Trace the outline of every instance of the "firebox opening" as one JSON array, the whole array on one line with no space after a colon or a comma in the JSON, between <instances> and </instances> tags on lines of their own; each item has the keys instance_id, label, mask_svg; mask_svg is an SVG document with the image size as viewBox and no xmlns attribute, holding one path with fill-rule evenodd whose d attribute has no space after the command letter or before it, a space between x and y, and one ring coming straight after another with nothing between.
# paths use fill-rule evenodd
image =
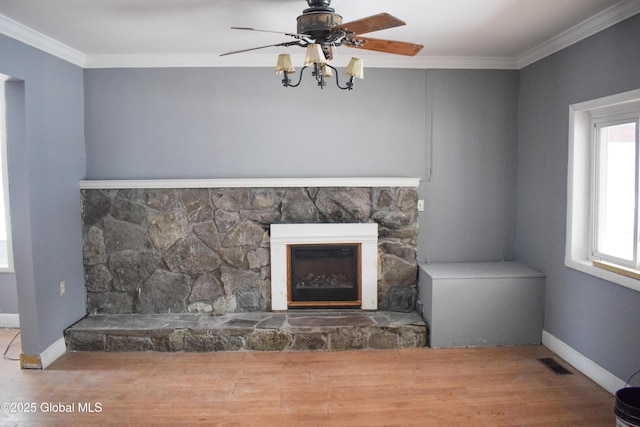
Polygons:
<instances>
[{"instance_id":1,"label":"firebox opening","mask_svg":"<svg viewBox=\"0 0 640 427\"><path fill-rule=\"evenodd\" d=\"M308 244L306 245L288 245L288 307L293 308L335 307L346 308L361 308L361 276L360 271L361 265L360 258L361 244Z\"/></svg>"}]
</instances>

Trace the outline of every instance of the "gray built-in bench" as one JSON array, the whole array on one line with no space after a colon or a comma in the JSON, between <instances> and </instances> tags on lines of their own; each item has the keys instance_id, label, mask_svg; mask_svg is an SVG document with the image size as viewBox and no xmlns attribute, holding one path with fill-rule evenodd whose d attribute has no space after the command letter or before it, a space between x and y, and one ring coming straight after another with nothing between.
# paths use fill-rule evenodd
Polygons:
<instances>
[{"instance_id":1,"label":"gray built-in bench","mask_svg":"<svg viewBox=\"0 0 640 427\"><path fill-rule=\"evenodd\" d=\"M511 345L539 344L542 338L545 278L543 274L519 262L493 262L489 263L445 263L423 264L419 265L419 298L423 305L422 314L429 328L430 346L434 348L455 347L475 347Z\"/></svg>"}]
</instances>

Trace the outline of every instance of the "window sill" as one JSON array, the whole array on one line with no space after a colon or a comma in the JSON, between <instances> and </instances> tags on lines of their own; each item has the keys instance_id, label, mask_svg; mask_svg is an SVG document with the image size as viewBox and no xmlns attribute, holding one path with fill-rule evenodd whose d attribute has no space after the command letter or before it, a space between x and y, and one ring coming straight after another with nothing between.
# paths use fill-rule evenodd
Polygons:
<instances>
[{"instance_id":1,"label":"window sill","mask_svg":"<svg viewBox=\"0 0 640 427\"><path fill-rule=\"evenodd\" d=\"M592 263L594 267L599 268L618 274L637 280L640 280L640 270L633 269L615 264L602 261L593 261Z\"/></svg>"},{"instance_id":2,"label":"window sill","mask_svg":"<svg viewBox=\"0 0 640 427\"><path fill-rule=\"evenodd\" d=\"M640 271L627 269L607 263L607 267L600 266L595 266L594 263L588 260L583 260L567 259L565 265L569 267L582 272L616 284L636 291L640 292ZM623 270L634 273L636 277L631 277L621 271ZM596 262L600 264L606 264L601 262Z\"/></svg>"}]
</instances>

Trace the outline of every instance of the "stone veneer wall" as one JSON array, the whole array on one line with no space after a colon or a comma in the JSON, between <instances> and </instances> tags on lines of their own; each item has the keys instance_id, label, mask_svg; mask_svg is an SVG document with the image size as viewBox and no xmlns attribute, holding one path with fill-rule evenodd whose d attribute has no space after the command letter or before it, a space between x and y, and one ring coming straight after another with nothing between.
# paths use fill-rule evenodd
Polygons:
<instances>
[{"instance_id":1,"label":"stone veneer wall","mask_svg":"<svg viewBox=\"0 0 640 427\"><path fill-rule=\"evenodd\" d=\"M299 188L209 188L157 189L83 189L83 252L88 313L171 313L198 312L220 314L232 312L271 311L270 292L269 225L277 223L348 223L375 222L379 224L378 298L380 310L411 311L415 308L417 276L416 247L417 231L417 189L406 187L365 188L335 187L303 187Z\"/></svg>"}]
</instances>

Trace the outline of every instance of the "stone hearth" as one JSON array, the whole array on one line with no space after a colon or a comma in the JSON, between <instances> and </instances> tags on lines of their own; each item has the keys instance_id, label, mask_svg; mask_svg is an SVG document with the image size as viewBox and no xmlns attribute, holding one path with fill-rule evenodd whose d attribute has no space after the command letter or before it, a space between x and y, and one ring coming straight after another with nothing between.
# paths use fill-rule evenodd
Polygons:
<instances>
[{"instance_id":1,"label":"stone hearth","mask_svg":"<svg viewBox=\"0 0 640 427\"><path fill-rule=\"evenodd\" d=\"M142 314L90 315L68 329L65 334L67 351L106 351L119 352L130 351L195 352L224 351L330 351L372 349L391 349L425 347L427 340L425 323L418 313L383 312L368 312L356 310L297 310L288 312L236 313L217 316L184 313L180 314Z\"/></svg>"}]
</instances>

